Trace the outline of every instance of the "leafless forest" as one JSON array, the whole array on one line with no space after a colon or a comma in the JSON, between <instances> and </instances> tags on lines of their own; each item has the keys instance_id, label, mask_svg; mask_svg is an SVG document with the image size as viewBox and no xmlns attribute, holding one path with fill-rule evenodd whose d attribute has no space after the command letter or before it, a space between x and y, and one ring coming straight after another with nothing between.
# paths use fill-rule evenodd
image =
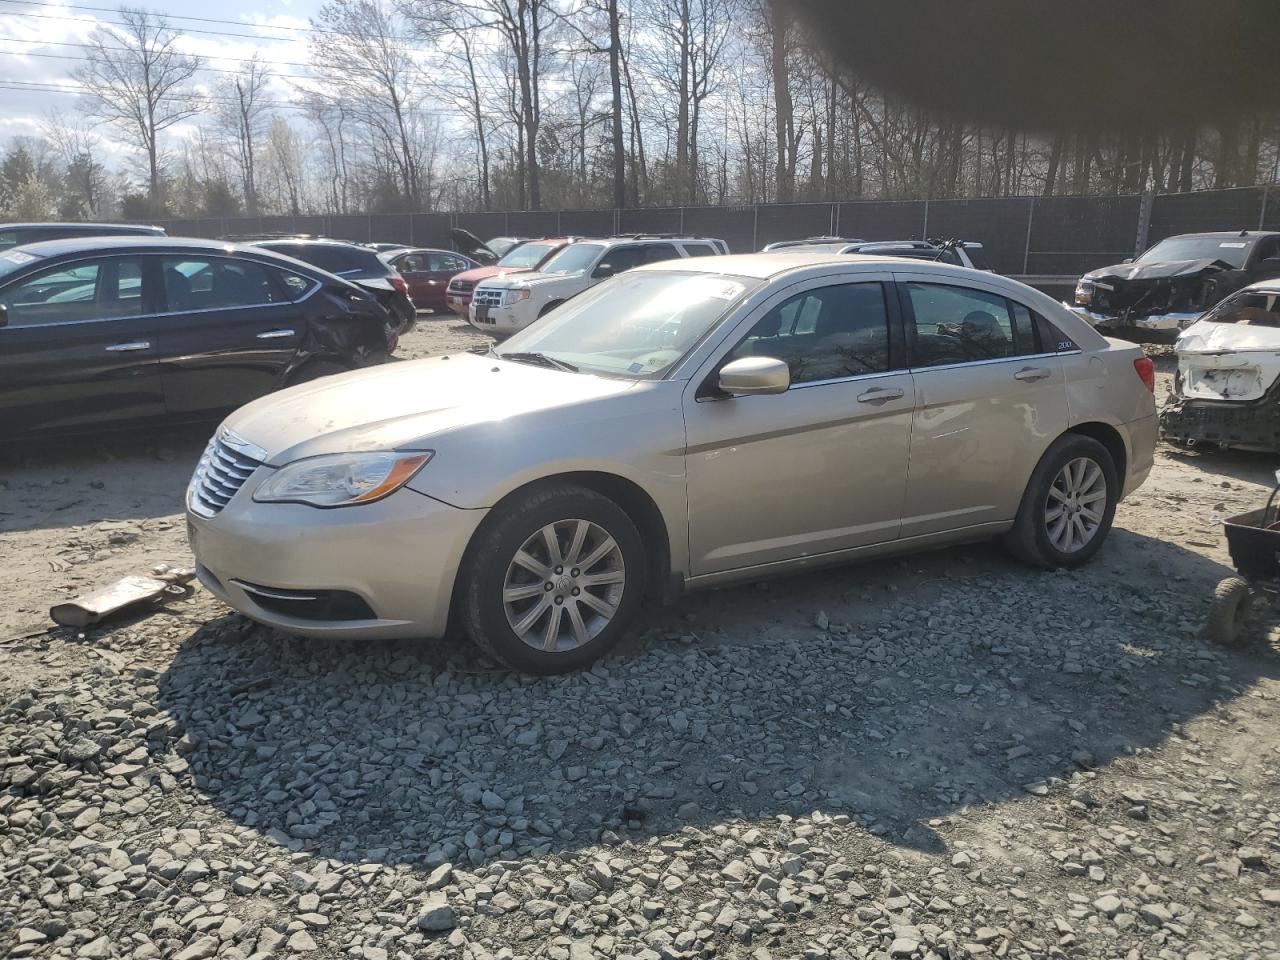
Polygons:
<instances>
[{"instance_id":1,"label":"leafless forest","mask_svg":"<svg viewBox=\"0 0 1280 960\"><path fill-rule=\"evenodd\" d=\"M1280 117L1263 116L1195 129L1163 131L1117 133L1086 129L1056 133L976 127L895 102L828 60L782 0L332 0L297 38L289 61L256 56L216 67L187 49L181 24L144 9L123 8L103 20L54 92L67 93L65 107L48 115L42 134L7 143L0 172L0 216L21 219L592 208L829 200L1173 192L1275 181L1280 157Z\"/></svg>"}]
</instances>

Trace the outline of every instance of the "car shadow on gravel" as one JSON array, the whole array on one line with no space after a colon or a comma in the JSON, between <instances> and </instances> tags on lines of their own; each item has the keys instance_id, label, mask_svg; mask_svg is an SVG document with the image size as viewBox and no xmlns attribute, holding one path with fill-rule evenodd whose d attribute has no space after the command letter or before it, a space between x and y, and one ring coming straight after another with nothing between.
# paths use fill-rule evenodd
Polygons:
<instances>
[{"instance_id":1,"label":"car shadow on gravel","mask_svg":"<svg viewBox=\"0 0 1280 960\"><path fill-rule=\"evenodd\" d=\"M551 678L521 677L489 662L465 643L343 642L292 639L230 614L192 633L159 680L159 705L177 721L170 770L187 770L206 799L231 819L291 847L348 862L402 863L421 870L446 861L475 865L714 826L730 820L808 814L844 815L907 851L940 852L947 821L976 808L1038 802L1054 817L1065 797L1090 805L1087 774L1179 734L1181 724L1236 696L1261 675L1277 676L1277 659L1264 651L1222 652L1196 637L1202 593L1226 568L1174 545L1119 530L1103 561L1077 572L1028 572L986 547L961 548L908 559L890 569L869 565L707 595L650 615L631 641L591 672ZM1124 574L1136 556L1185 573L1160 589Z\"/></svg>"},{"instance_id":2,"label":"car shadow on gravel","mask_svg":"<svg viewBox=\"0 0 1280 960\"><path fill-rule=\"evenodd\" d=\"M0 532L77 526L102 520L132 520L180 514L187 481L217 421L158 430L102 431L94 434L14 442L0 447Z\"/></svg>"}]
</instances>

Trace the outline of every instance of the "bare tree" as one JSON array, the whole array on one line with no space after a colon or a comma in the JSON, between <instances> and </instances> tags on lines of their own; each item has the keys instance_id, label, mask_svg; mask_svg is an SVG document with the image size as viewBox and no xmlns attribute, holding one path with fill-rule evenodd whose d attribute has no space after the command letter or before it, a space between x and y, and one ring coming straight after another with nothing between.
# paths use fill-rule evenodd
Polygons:
<instances>
[{"instance_id":1,"label":"bare tree","mask_svg":"<svg viewBox=\"0 0 1280 960\"><path fill-rule=\"evenodd\" d=\"M87 36L87 63L71 73L85 90L84 107L88 114L113 126L125 136L137 136L147 157L149 197L155 203L161 196L159 136L163 131L198 114L203 107L190 82L202 64L200 57L184 53L177 46L178 35L162 15L139 8L120 7L118 14L123 24L97 27Z\"/></svg>"},{"instance_id":2,"label":"bare tree","mask_svg":"<svg viewBox=\"0 0 1280 960\"><path fill-rule=\"evenodd\" d=\"M226 78L219 86L218 125L230 136L239 172L246 214L256 216L259 211L255 165L258 142L265 133L269 120L270 105L265 98L272 74L255 53L236 75Z\"/></svg>"}]
</instances>

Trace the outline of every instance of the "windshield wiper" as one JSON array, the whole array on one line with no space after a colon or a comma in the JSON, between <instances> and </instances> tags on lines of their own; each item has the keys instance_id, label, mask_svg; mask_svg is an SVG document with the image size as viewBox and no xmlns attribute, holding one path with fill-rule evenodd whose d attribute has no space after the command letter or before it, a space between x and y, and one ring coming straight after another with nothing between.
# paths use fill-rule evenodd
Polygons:
<instances>
[{"instance_id":1,"label":"windshield wiper","mask_svg":"<svg viewBox=\"0 0 1280 960\"><path fill-rule=\"evenodd\" d=\"M519 362L531 362L568 372L575 373L579 372L579 368L571 363L539 352L512 352L497 354L500 358L512 360Z\"/></svg>"}]
</instances>

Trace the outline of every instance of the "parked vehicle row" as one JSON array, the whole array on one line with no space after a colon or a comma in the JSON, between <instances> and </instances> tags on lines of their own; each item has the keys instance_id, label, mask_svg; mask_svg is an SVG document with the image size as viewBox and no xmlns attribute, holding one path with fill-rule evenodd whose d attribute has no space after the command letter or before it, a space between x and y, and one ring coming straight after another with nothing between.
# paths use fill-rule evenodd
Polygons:
<instances>
[{"instance_id":1,"label":"parked vehicle row","mask_svg":"<svg viewBox=\"0 0 1280 960\"><path fill-rule=\"evenodd\" d=\"M193 476L187 498L190 536L201 582L235 609L287 632L336 637L438 637L455 621L482 647L521 671L558 672L589 663L616 644L644 598L955 542L1001 536L1017 556L1036 565L1067 568L1089 560L1106 537L1117 501L1141 484L1152 464L1156 430L1152 363L1136 346L1108 340L1053 300L1005 277L936 263L826 253L664 257L595 283L594 268L628 246L646 254L660 243L619 240L566 245L589 288L482 356L463 353L355 372L262 398L236 411L220 426Z\"/></svg>"},{"instance_id":2,"label":"parked vehicle row","mask_svg":"<svg viewBox=\"0 0 1280 960\"><path fill-rule=\"evenodd\" d=\"M370 291L301 261L255 246L165 237L122 236L53 240L14 247L0 254L0 436L9 438L61 431L82 431L108 425L211 419L272 390L334 372L382 363L396 344L396 322Z\"/></svg>"}]
</instances>

